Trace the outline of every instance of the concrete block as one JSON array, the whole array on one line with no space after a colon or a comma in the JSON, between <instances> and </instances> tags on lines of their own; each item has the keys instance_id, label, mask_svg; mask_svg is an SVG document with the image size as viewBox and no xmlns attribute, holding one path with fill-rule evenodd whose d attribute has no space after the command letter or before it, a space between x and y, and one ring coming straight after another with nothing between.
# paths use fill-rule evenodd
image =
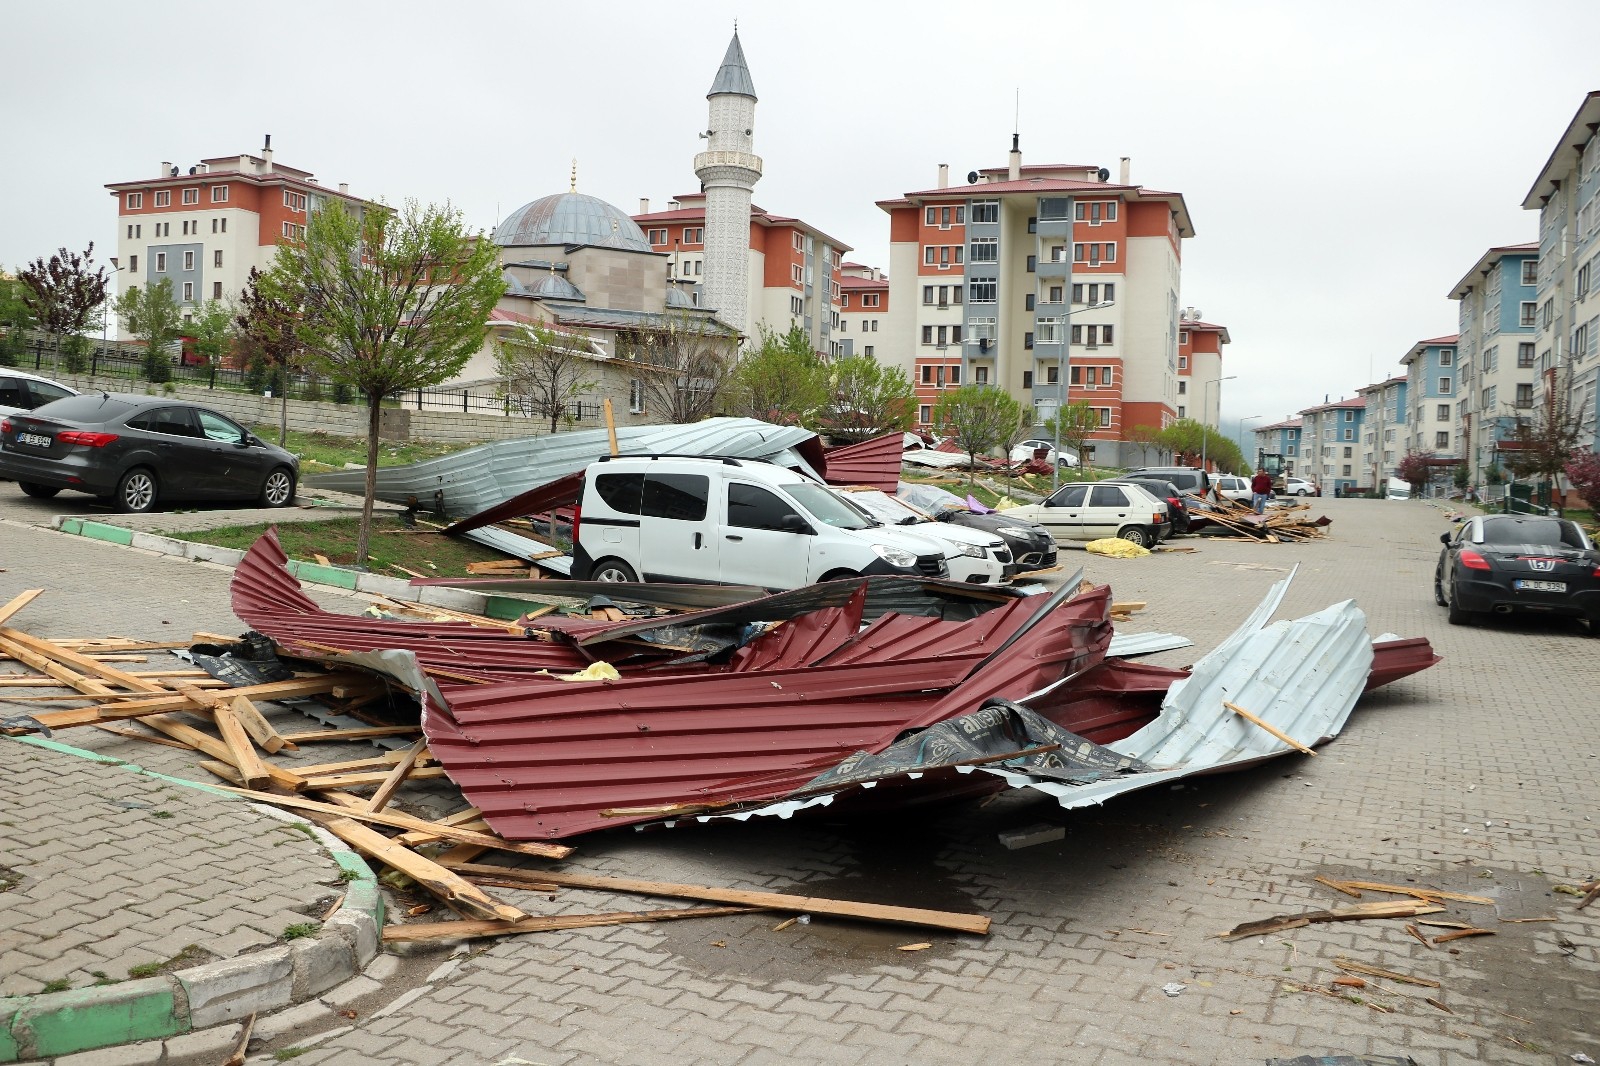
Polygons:
<instances>
[{"instance_id":1,"label":"concrete block","mask_svg":"<svg viewBox=\"0 0 1600 1066\"><path fill-rule=\"evenodd\" d=\"M344 1007L365 997L381 991L383 987L380 982L364 975L357 975L339 985L321 997L322 1002L334 1007Z\"/></svg>"},{"instance_id":2,"label":"concrete block","mask_svg":"<svg viewBox=\"0 0 1600 1066\"><path fill-rule=\"evenodd\" d=\"M357 574L356 590L373 595L381 595L400 600L407 601L415 599L416 590L410 585L408 579L390 577L383 574Z\"/></svg>"},{"instance_id":3,"label":"concrete block","mask_svg":"<svg viewBox=\"0 0 1600 1066\"><path fill-rule=\"evenodd\" d=\"M164 1046L162 1041L157 1040L99 1049L58 1057L55 1061L55 1066L151 1066L162 1061Z\"/></svg>"},{"instance_id":4,"label":"concrete block","mask_svg":"<svg viewBox=\"0 0 1600 1066\"><path fill-rule=\"evenodd\" d=\"M292 999L298 1002L315 996L355 975L354 946L338 934L324 933L315 937L295 941L289 946L293 972L292 983Z\"/></svg>"},{"instance_id":5,"label":"concrete block","mask_svg":"<svg viewBox=\"0 0 1600 1066\"><path fill-rule=\"evenodd\" d=\"M126 528L107 524L89 521L85 521L81 524L80 531L82 535L89 538L122 545L132 545L132 531Z\"/></svg>"},{"instance_id":6,"label":"concrete block","mask_svg":"<svg viewBox=\"0 0 1600 1066\"><path fill-rule=\"evenodd\" d=\"M417 600L422 603L470 613L482 613L486 606L487 598L483 594L436 586L422 586L415 588Z\"/></svg>"},{"instance_id":7,"label":"concrete block","mask_svg":"<svg viewBox=\"0 0 1600 1066\"><path fill-rule=\"evenodd\" d=\"M300 581L318 583L351 590L356 588L356 572L333 566L326 566L315 563L291 560L287 567Z\"/></svg>"},{"instance_id":8,"label":"concrete block","mask_svg":"<svg viewBox=\"0 0 1600 1066\"><path fill-rule=\"evenodd\" d=\"M242 560L245 554L242 550L190 542L182 542L184 546L184 553L190 560L216 563L227 566L237 566Z\"/></svg>"},{"instance_id":9,"label":"concrete block","mask_svg":"<svg viewBox=\"0 0 1600 1066\"><path fill-rule=\"evenodd\" d=\"M343 907L324 924L324 933L333 933L343 938L354 948L357 967L364 968L379 952L381 948L377 924L369 915Z\"/></svg>"},{"instance_id":10,"label":"concrete block","mask_svg":"<svg viewBox=\"0 0 1600 1066\"><path fill-rule=\"evenodd\" d=\"M282 946L212 964L181 971L175 975L188 995L192 1023L195 1028L203 1028L243 1018L254 1012L263 1012L287 1006L291 1001L293 970L289 946Z\"/></svg>"},{"instance_id":11,"label":"concrete block","mask_svg":"<svg viewBox=\"0 0 1600 1066\"><path fill-rule=\"evenodd\" d=\"M87 1050L167 1037L187 1030L189 1026L178 1014L175 988L169 978L157 977L31 997L22 1001L11 1021L11 1031L22 1055L49 1058Z\"/></svg>"},{"instance_id":12,"label":"concrete block","mask_svg":"<svg viewBox=\"0 0 1600 1066\"><path fill-rule=\"evenodd\" d=\"M999 842L1008 849L1013 850L1064 839L1065 831L1064 827L1045 823L1036 823L1014 830L1005 831L998 834Z\"/></svg>"},{"instance_id":13,"label":"concrete block","mask_svg":"<svg viewBox=\"0 0 1600 1066\"><path fill-rule=\"evenodd\" d=\"M374 980L382 982L394 977L400 970L400 960L393 953L384 953L371 961L364 969L364 975Z\"/></svg>"},{"instance_id":14,"label":"concrete block","mask_svg":"<svg viewBox=\"0 0 1600 1066\"><path fill-rule=\"evenodd\" d=\"M131 535L130 546L163 554L181 556L185 554L182 542L147 532L133 531Z\"/></svg>"},{"instance_id":15,"label":"concrete block","mask_svg":"<svg viewBox=\"0 0 1600 1066\"><path fill-rule=\"evenodd\" d=\"M252 1031L251 1044L271 1042L281 1036L292 1033L301 1028L314 1026L335 1017L333 1009L316 1000L294 1006L265 1017L258 1018Z\"/></svg>"},{"instance_id":16,"label":"concrete block","mask_svg":"<svg viewBox=\"0 0 1600 1066\"><path fill-rule=\"evenodd\" d=\"M347 882L345 899L339 910L363 914L372 919L376 926L381 929L385 919L385 906L383 897L370 873L367 869L364 879ZM346 861L346 857L362 861L351 852L332 852L333 856L343 870L352 868Z\"/></svg>"},{"instance_id":17,"label":"concrete block","mask_svg":"<svg viewBox=\"0 0 1600 1066\"><path fill-rule=\"evenodd\" d=\"M166 1057L163 1061L163 1066L214 1066L225 1059L237 1042L242 1030L242 1024L234 1023L196 1031L168 1039L165 1043Z\"/></svg>"}]
</instances>

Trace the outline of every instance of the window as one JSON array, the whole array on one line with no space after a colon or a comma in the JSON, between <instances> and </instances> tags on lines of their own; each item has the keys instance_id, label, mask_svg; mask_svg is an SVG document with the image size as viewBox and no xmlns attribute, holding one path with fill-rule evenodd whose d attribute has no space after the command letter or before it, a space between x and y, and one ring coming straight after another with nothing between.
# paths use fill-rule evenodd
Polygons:
<instances>
[{"instance_id":1,"label":"window","mask_svg":"<svg viewBox=\"0 0 1600 1066\"><path fill-rule=\"evenodd\" d=\"M1033 311L1035 308L1035 294L1031 293L1027 293L1024 297L1024 311Z\"/></svg>"},{"instance_id":2,"label":"window","mask_svg":"<svg viewBox=\"0 0 1600 1066\"><path fill-rule=\"evenodd\" d=\"M727 488L728 525L735 527L783 532L785 519L799 518L792 506L767 489L742 483L730 482Z\"/></svg>"},{"instance_id":3,"label":"window","mask_svg":"<svg viewBox=\"0 0 1600 1066\"><path fill-rule=\"evenodd\" d=\"M1454 349L1445 348L1440 350L1439 355L1439 366L1444 367L1453 365Z\"/></svg>"},{"instance_id":4,"label":"window","mask_svg":"<svg viewBox=\"0 0 1600 1066\"><path fill-rule=\"evenodd\" d=\"M1022 388L1029 389L1033 388L1033 372L1030 370L1023 372Z\"/></svg>"},{"instance_id":5,"label":"window","mask_svg":"<svg viewBox=\"0 0 1600 1066\"><path fill-rule=\"evenodd\" d=\"M682 242L685 244L703 244L704 236L704 227L685 227L682 233ZM795 234L797 250L801 247L798 234Z\"/></svg>"},{"instance_id":6,"label":"window","mask_svg":"<svg viewBox=\"0 0 1600 1066\"><path fill-rule=\"evenodd\" d=\"M1575 295L1580 299L1588 293L1590 286L1591 262L1583 264L1577 271L1575 285Z\"/></svg>"},{"instance_id":7,"label":"window","mask_svg":"<svg viewBox=\"0 0 1600 1066\"><path fill-rule=\"evenodd\" d=\"M1029 216L1027 223L1027 232L1030 234L1036 234L1038 221L1037 216Z\"/></svg>"},{"instance_id":8,"label":"window","mask_svg":"<svg viewBox=\"0 0 1600 1066\"><path fill-rule=\"evenodd\" d=\"M961 367L958 365L953 365L948 368L949 371L948 376L949 384L953 387L961 385Z\"/></svg>"},{"instance_id":9,"label":"window","mask_svg":"<svg viewBox=\"0 0 1600 1066\"><path fill-rule=\"evenodd\" d=\"M1035 272L1036 268L1036 256L1031 254L1026 256L1026 261L1025 268L1027 272Z\"/></svg>"},{"instance_id":10,"label":"window","mask_svg":"<svg viewBox=\"0 0 1600 1066\"><path fill-rule=\"evenodd\" d=\"M862 295L862 307L880 307L880 298L881 294L873 293L868 293Z\"/></svg>"},{"instance_id":11,"label":"window","mask_svg":"<svg viewBox=\"0 0 1600 1066\"><path fill-rule=\"evenodd\" d=\"M1034 348L1035 336L1034 332L1024 332L1024 350L1031 350Z\"/></svg>"},{"instance_id":12,"label":"window","mask_svg":"<svg viewBox=\"0 0 1600 1066\"><path fill-rule=\"evenodd\" d=\"M993 224L998 222L998 216L999 206L998 201L978 201L971 204L972 214L971 220L973 224Z\"/></svg>"},{"instance_id":13,"label":"window","mask_svg":"<svg viewBox=\"0 0 1600 1066\"><path fill-rule=\"evenodd\" d=\"M1075 220L1080 221L1086 221L1091 225L1098 225L1105 221L1116 221L1118 201L1080 201L1075 204Z\"/></svg>"},{"instance_id":14,"label":"window","mask_svg":"<svg viewBox=\"0 0 1600 1066\"><path fill-rule=\"evenodd\" d=\"M1526 286L1536 286L1538 263L1537 259L1526 259L1521 262L1521 285Z\"/></svg>"},{"instance_id":15,"label":"window","mask_svg":"<svg viewBox=\"0 0 1600 1066\"><path fill-rule=\"evenodd\" d=\"M935 287L931 285L925 285L922 290L923 294L922 301L924 305L932 305L934 302Z\"/></svg>"},{"instance_id":16,"label":"window","mask_svg":"<svg viewBox=\"0 0 1600 1066\"><path fill-rule=\"evenodd\" d=\"M1058 343L1061 335L1061 328L1058 320L1046 318L1038 321L1036 325L1036 340L1040 343Z\"/></svg>"},{"instance_id":17,"label":"window","mask_svg":"<svg viewBox=\"0 0 1600 1066\"><path fill-rule=\"evenodd\" d=\"M925 210L925 225L930 226L936 226L937 208L928 205Z\"/></svg>"},{"instance_id":18,"label":"window","mask_svg":"<svg viewBox=\"0 0 1600 1066\"><path fill-rule=\"evenodd\" d=\"M1531 408L1533 404L1533 385L1529 383L1517 384L1514 405L1518 408Z\"/></svg>"},{"instance_id":19,"label":"window","mask_svg":"<svg viewBox=\"0 0 1600 1066\"><path fill-rule=\"evenodd\" d=\"M1085 286L1081 283L1074 283L1071 287L1072 295L1071 299L1073 304L1079 304L1084 303Z\"/></svg>"},{"instance_id":20,"label":"window","mask_svg":"<svg viewBox=\"0 0 1600 1066\"><path fill-rule=\"evenodd\" d=\"M1048 291L1049 297L1048 302L1054 304L1062 304L1064 291L1063 286L1055 285L1050 287Z\"/></svg>"},{"instance_id":21,"label":"window","mask_svg":"<svg viewBox=\"0 0 1600 1066\"><path fill-rule=\"evenodd\" d=\"M183 252L183 271L188 272L194 270L195 254L192 250Z\"/></svg>"},{"instance_id":22,"label":"window","mask_svg":"<svg viewBox=\"0 0 1600 1066\"><path fill-rule=\"evenodd\" d=\"M1187 394L1187 381L1183 380L1178 380L1178 395L1182 396Z\"/></svg>"},{"instance_id":23,"label":"window","mask_svg":"<svg viewBox=\"0 0 1600 1066\"><path fill-rule=\"evenodd\" d=\"M646 477L642 497L641 516L680 521L702 521L706 516L709 491L709 479L707 475L663 473L652 473Z\"/></svg>"},{"instance_id":24,"label":"window","mask_svg":"<svg viewBox=\"0 0 1600 1066\"><path fill-rule=\"evenodd\" d=\"M975 263L998 261L998 238L992 238L974 237L971 242L970 260Z\"/></svg>"},{"instance_id":25,"label":"window","mask_svg":"<svg viewBox=\"0 0 1600 1066\"><path fill-rule=\"evenodd\" d=\"M223 284L220 282L213 282L213 286L212 299L217 300L221 300L223 296Z\"/></svg>"},{"instance_id":26,"label":"window","mask_svg":"<svg viewBox=\"0 0 1600 1066\"><path fill-rule=\"evenodd\" d=\"M1094 485L1091 490L1088 506L1094 507L1121 507L1126 505L1127 499L1120 487L1109 485Z\"/></svg>"},{"instance_id":27,"label":"window","mask_svg":"<svg viewBox=\"0 0 1600 1066\"><path fill-rule=\"evenodd\" d=\"M977 385L987 385L989 382L989 368L984 366L974 367L974 380Z\"/></svg>"},{"instance_id":28,"label":"window","mask_svg":"<svg viewBox=\"0 0 1600 1066\"><path fill-rule=\"evenodd\" d=\"M1497 386L1488 386L1482 390L1481 404L1483 412L1490 412L1496 404Z\"/></svg>"},{"instance_id":29,"label":"window","mask_svg":"<svg viewBox=\"0 0 1600 1066\"><path fill-rule=\"evenodd\" d=\"M130 274L136 274L138 267L138 255L129 255L129 270Z\"/></svg>"},{"instance_id":30,"label":"window","mask_svg":"<svg viewBox=\"0 0 1600 1066\"><path fill-rule=\"evenodd\" d=\"M1438 378L1438 395L1451 395L1453 385L1452 378L1446 376Z\"/></svg>"},{"instance_id":31,"label":"window","mask_svg":"<svg viewBox=\"0 0 1600 1066\"><path fill-rule=\"evenodd\" d=\"M1517 364L1518 368L1532 368L1535 363L1535 343L1518 343Z\"/></svg>"},{"instance_id":32,"label":"window","mask_svg":"<svg viewBox=\"0 0 1600 1066\"><path fill-rule=\"evenodd\" d=\"M1354 422L1355 412L1352 410L1348 409L1343 412L1345 422Z\"/></svg>"},{"instance_id":33,"label":"window","mask_svg":"<svg viewBox=\"0 0 1600 1066\"><path fill-rule=\"evenodd\" d=\"M182 298L183 302L193 302L194 298L194 282L184 282L182 286Z\"/></svg>"},{"instance_id":34,"label":"window","mask_svg":"<svg viewBox=\"0 0 1600 1066\"><path fill-rule=\"evenodd\" d=\"M1040 199L1040 212L1039 217L1047 221L1063 221L1070 218L1070 198L1050 197Z\"/></svg>"},{"instance_id":35,"label":"window","mask_svg":"<svg viewBox=\"0 0 1600 1066\"><path fill-rule=\"evenodd\" d=\"M214 251L213 261L213 265L215 268L219 268L223 266L223 251L219 249Z\"/></svg>"},{"instance_id":36,"label":"window","mask_svg":"<svg viewBox=\"0 0 1600 1066\"><path fill-rule=\"evenodd\" d=\"M791 280L793 285L803 285L803 268L798 264L791 264Z\"/></svg>"},{"instance_id":37,"label":"window","mask_svg":"<svg viewBox=\"0 0 1600 1066\"><path fill-rule=\"evenodd\" d=\"M170 190L161 190L154 193L154 207L166 207L170 206Z\"/></svg>"},{"instance_id":38,"label":"window","mask_svg":"<svg viewBox=\"0 0 1600 1066\"><path fill-rule=\"evenodd\" d=\"M1181 419L1186 417L1186 407L1180 404L1177 408L1177 417Z\"/></svg>"},{"instance_id":39,"label":"window","mask_svg":"<svg viewBox=\"0 0 1600 1066\"><path fill-rule=\"evenodd\" d=\"M1449 421L1451 408L1449 404L1439 404L1436 410L1436 420L1441 421Z\"/></svg>"},{"instance_id":40,"label":"window","mask_svg":"<svg viewBox=\"0 0 1600 1066\"><path fill-rule=\"evenodd\" d=\"M1355 438L1355 430L1352 428L1347 428L1343 430L1342 439L1353 441Z\"/></svg>"},{"instance_id":41,"label":"window","mask_svg":"<svg viewBox=\"0 0 1600 1066\"><path fill-rule=\"evenodd\" d=\"M1353 447L1343 447L1343 458L1348 459L1353 457Z\"/></svg>"},{"instance_id":42,"label":"window","mask_svg":"<svg viewBox=\"0 0 1600 1066\"><path fill-rule=\"evenodd\" d=\"M1434 448L1444 449L1450 447L1450 433L1447 431L1440 431L1435 434Z\"/></svg>"},{"instance_id":43,"label":"window","mask_svg":"<svg viewBox=\"0 0 1600 1066\"><path fill-rule=\"evenodd\" d=\"M211 203L225 203L229 201L229 186L225 185L220 185L211 187ZM185 202L189 202L186 198Z\"/></svg>"},{"instance_id":44,"label":"window","mask_svg":"<svg viewBox=\"0 0 1600 1066\"><path fill-rule=\"evenodd\" d=\"M227 218L222 218L214 221L214 232L219 226L220 232L225 233L227 232Z\"/></svg>"},{"instance_id":45,"label":"window","mask_svg":"<svg viewBox=\"0 0 1600 1066\"><path fill-rule=\"evenodd\" d=\"M1116 263L1116 245L1112 243L1074 243L1073 248L1074 262L1085 263L1091 267L1098 266L1102 263Z\"/></svg>"},{"instance_id":46,"label":"window","mask_svg":"<svg viewBox=\"0 0 1600 1066\"><path fill-rule=\"evenodd\" d=\"M307 198L304 194L291 191L286 189L283 193L284 206L293 211L304 212L307 205Z\"/></svg>"},{"instance_id":47,"label":"window","mask_svg":"<svg viewBox=\"0 0 1600 1066\"><path fill-rule=\"evenodd\" d=\"M282 234L284 238L294 240L299 240L304 238L305 226L287 222L282 223L282 224Z\"/></svg>"},{"instance_id":48,"label":"window","mask_svg":"<svg viewBox=\"0 0 1600 1066\"><path fill-rule=\"evenodd\" d=\"M191 187L182 189L182 204L187 205L199 204L199 189Z\"/></svg>"},{"instance_id":49,"label":"window","mask_svg":"<svg viewBox=\"0 0 1600 1066\"><path fill-rule=\"evenodd\" d=\"M132 210L138 210L143 208L143 193L128 193L126 196L126 208Z\"/></svg>"},{"instance_id":50,"label":"window","mask_svg":"<svg viewBox=\"0 0 1600 1066\"><path fill-rule=\"evenodd\" d=\"M919 408L919 414L918 419L920 424L931 424L931 418L932 408L928 405L921 405Z\"/></svg>"},{"instance_id":51,"label":"window","mask_svg":"<svg viewBox=\"0 0 1600 1066\"><path fill-rule=\"evenodd\" d=\"M1108 407L1095 408L1100 415L1100 427L1109 427L1112 423L1112 409Z\"/></svg>"},{"instance_id":52,"label":"window","mask_svg":"<svg viewBox=\"0 0 1600 1066\"><path fill-rule=\"evenodd\" d=\"M170 222L156 224L156 236L170 236Z\"/></svg>"},{"instance_id":53,"label":"window","mask_svg":"<svg viewBox=\"0 0 1600 1066\"><path fill-rule=\"evenodd\" d=\"M864 354L869 358L874 357L874 346L870 345L864 346Z\"/></svg>"},{"instance_id":54,"label":"window","mask_svg":"<svg viewBox=\"0 0 1600 1066\"><path fill-rule=\"evenodd\" d=\"M647 242L653 245L664 245L667 243L666 228L652 228L647 231Z\"/></svg>"},{"instance_id":55,"label":"window","mask_svg":"<svg viewBox=\"0 0 1600 1066\"><path fill-rule=\"evenodd\" d=\"M1519 305L1519 327L1530 328L1536 325L1538 306L1535 301L1521 301Z\"/></svg>"},{"instance_id":56,"label":"window","mask_svg":"<svg viewBox=\"0 0 1600 1066\"><path fill-rule=\"evenodd\" d=\"M167 254L163 252L156 253L155 269L158 273L166 271L166 264Z\"/></svg>"},{"instance_id":57,"label":"window","mask_svg":"<svg viewBox=\"0 0 1600 1066\"><path fill-rule=\"evenodd\" d=\"M970 281L969 302L975 304L996 303L997 283L994 279L975 280Z\"/></svg>"},{"instance_id":58,"label":"window","mask_svg":"<svg viewBox=\"0 0 1600 1066\"><path fill-rule=\"evenodd\" d=\"M790 301L790 305L791 315L796 317L803 316L804 312L804 302L802 297L796 296L791 296Z\"/></svg>"}]
</instances>

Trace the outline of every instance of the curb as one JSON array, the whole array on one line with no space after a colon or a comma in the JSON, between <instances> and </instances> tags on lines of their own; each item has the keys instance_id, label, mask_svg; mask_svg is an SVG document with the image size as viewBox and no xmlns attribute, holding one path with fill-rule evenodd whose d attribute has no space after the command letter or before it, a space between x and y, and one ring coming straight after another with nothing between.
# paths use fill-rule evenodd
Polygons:
<instances>
[{"instance_id":1,"label":"curb","mask_svg":"<svg viewBox=\"0 0 1600 1066\"><path fill-rule=\"evenodd\" d=\"M0 998L0 1063L52 1058L77 1052L142 1041L164 1040L310 1000L359 974L380 952L385 907L373 871L359 855L321 828L312 826L315 836L350 880L338 910L322 924L318 936L161 976L56 993ZM232 799L240 798L204 784L153 772L127 762L38 737L8 738ZM252 805L279 820L308 824L304 820L275 808ZM164 1050L169 1056L187 1051L175 1040Z\"/></svg>"},{"instance_id":2,"label":"curb","mask_svg":"<svg viewBox=\"0 0 1600 1066\"><path fill-rule=\"evenodd\" d=\"M436 586L413 586L408 579L360 572L340 567L290 559L288 571L300 581L350 592L357 592L477 614L487 614L492 596ZM189 560L236 568L245 555L244 551L171 538L77 517L56 516L50 524L58 532Z\"/></svg>"}]
</instances>

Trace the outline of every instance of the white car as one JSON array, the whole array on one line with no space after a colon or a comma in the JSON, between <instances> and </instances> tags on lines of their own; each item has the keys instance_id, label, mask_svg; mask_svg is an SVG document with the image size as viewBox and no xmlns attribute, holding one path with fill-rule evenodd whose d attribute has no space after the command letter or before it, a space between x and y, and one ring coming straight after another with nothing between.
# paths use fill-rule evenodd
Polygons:
<instances>
[{"instance_id":1,"label":"white car","mask_svg":"<svg viewBox=\"0 0 1600 1066\"><path fill-rule=\"evenodd\" d=\"M1044 449L1044 461L1049 462L1056 460L1058 454L1052 441L1033 439L1020 442L1011 449L1010 460L1013 464L1032 460L1040 449ZM1069 451L1061 450L1058 465L1064 467L1079 467L1079 459Z\"/></svg>"},{"instance_id":2,"label":"white car","mask_svg":"<svg viewBox=\"0 0 1600 1066\"><path fill-rule=\"evenodd\" d=\"M1120 483L1067 483L1041 503L1000 510L1002 516L1035 522L1045 527L1058 544L1067 541L1087 541L1117 537L1144 547L1152 547L1171 532L1172 527L1168 504L1137 485Z\"/></svg>"},{"instance_id":3,"label":"white car","mask_svg":"<svg viewBox=\"0 0 1600 1066\"><path fill-rule=\"evenodd\" d=\"M1214 478L1214 486L1219 494L1227 499L1248 504L1252 501L1252 491L1249 479L1232 475L1221 475Z\"/></svg>"},{"instance_id":4,"label":"white car","mask_svg":"<svg viewBox=\"0 0 1600 1066\"><path fill-rule=\"evenodd\" d=\"M8 368L0 368L0 416L30 411L46 403L72 395L77 395L76 390L39 376Z\"/></svg>"},{"instance_id":5,"label":"white car","mask_svg":"<svg viewBox=\"0 0 1600 1066\"><path fill-rule=\"evenodd\" d=\"M1302 497L1319 495L1319 489L1313 482L1289 475L1286 479L1285 495Z\"/></svg>"},{"instance_id":6,"label":"white car","mask_svg":"<svg viewBox=\"0 0 1600 1066\"><path fill-rule=\"evenodd\" d=\"M977 584L998 584L1005 580L1012 556L1002 538L975 528L939 522L894 496L874 488L835 489L840 496L879 523L932 539L947 542L950 546L947 561L951 580Z\"/></svg>"},{"instance_id":7,"label":"white car","mask_svg":"<svg viewBox=\"0 0 1600 1066\"><path fill-rule=\"evenodd\" d=\"M1407 500L1413 498L1409 483L1396 479L1390 479L1387 483L1385 490L1385 499L1392 500Z\"/></svg>"}]
</instances>

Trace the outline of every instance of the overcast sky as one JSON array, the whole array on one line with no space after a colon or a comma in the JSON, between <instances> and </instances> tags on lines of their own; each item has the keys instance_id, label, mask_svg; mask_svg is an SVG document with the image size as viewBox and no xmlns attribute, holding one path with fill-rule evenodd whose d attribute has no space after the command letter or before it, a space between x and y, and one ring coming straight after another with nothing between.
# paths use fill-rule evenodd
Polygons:
<instances>
[{"instance_id":1,"label":"overcast sky","mask_svg":"<svg viewBox=\"0 0 1600 1066\"><path fill-rule=\"evenodd\" d=\"M1185 194L1198 236L1185 244L1182 300L1232 331L1225 357L1224 423L1255 414L1272 421L1386 375L1416 340L1456 331L1449 290L1488 246L1534 240L1537 215L1518 206L1587 91L1600 87L1593 51L1600 11L1594 0L1549 0L1529 9L1502 2L1040 3L735 3L346 2L296 8L157 0L30 3L6 2L0 52L8 102L0 185L0 263L9 269L64 244L114 254L116 208L103 184L154 175L158 163L257 151L270 132L277 160L374 199L452 201L483 229L522 203L565 188L576 157L579 188L628 210L698 188L690 165L707 121L705 96L736 19L759 97L754 142L766 165L755 202L799 217L855 247L852 260L887 265L887 218L874 201L933 186L941 161L956 175L1006 163L1017 91L1025 163L1098 163L1116 174L1119 156L1131 156L1133 182Z\"/></svg>"}]
</instances>

